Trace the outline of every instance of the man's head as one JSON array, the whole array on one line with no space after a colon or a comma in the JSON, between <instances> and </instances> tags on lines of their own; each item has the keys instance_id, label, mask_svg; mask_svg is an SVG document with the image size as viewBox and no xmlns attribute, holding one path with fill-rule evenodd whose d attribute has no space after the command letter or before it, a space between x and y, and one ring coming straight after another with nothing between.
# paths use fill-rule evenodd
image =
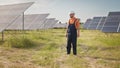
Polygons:
<instances>
[{"instance_id":1,"label":"man's head","mask_svg":"<svg viewBox=\"0 0 120 68\"><path fill-rule=\"evenodd\" d=\"M70 18L73 18L75 16L75 12L73 11L71 11L70 14Z\"/></svg>"}]
</instances>

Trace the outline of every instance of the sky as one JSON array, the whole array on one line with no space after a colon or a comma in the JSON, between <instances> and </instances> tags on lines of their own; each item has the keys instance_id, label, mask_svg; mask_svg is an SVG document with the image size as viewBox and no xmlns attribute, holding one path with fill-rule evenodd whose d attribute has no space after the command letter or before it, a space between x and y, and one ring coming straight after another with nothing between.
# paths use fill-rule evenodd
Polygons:
<instances>
[{"instance_id":1,"label":"sky","mask_svg":"<svg viewBox=\"0 0 120 68\"><path fill-rule=\"evenodd\" d=\"M116 11L120 11L120 0L0 0L0 5L14 4L17 3L32 2L36 2L24 13L27 14L35 14L50 13L49 17L47 18L55 18L63 23L67 22L69 18L69 14L72 10L73 11L76 13L76 17L81 19L81 22L85 22L87 20L85 19L92 18L95 16L107 16L108 14L108 12Z\"/></svg>"}]
</instances>

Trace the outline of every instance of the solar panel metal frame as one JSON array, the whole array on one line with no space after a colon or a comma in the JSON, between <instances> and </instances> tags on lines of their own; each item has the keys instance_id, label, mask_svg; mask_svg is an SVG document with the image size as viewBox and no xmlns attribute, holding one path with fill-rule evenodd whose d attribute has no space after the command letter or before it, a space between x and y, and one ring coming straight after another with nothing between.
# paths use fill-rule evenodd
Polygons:
<instances>
[{"instance_id":1,"label":"solar panel metal frame","mask_svg":"<svg viewBox=\"0 0 120 68\"><path fill-rule=\"evenodd\" d=\"M119 21L119 25L117 31L118 32L120 32L120 23Z\"/></svg>"}]
</instances>

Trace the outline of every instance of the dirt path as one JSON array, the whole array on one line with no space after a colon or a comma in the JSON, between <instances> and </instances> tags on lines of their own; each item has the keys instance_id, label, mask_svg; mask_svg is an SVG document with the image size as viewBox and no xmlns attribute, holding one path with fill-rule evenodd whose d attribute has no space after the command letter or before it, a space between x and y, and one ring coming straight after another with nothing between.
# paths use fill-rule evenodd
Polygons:
<instances>
[{"instance_id":1,"label":"dirt path","mask_svg":"<svg viewBox=\"0 0 120 68\"><path fill-rule=\"evenodd\" d=\"M69 55L66 55L66 48L64 43L60 48L59 51L60 57L56 58L55 61L56 65L58 65L58 68L72 68L70 67L69 66L65 64L65 60L66 62L68 58L69 60Z\"/></svg>"},{"instance_id":2,"label":"dirt path","mask_svg":"<svg viewBox=\"0 0 120 68\"><path fill-rule=\"evenodd\" d=\"M61 56L58 58L56 60L57 65L59 65L59 68L71 68L63 63L68 59L68 56L64 55L62 56Z\"/></svg>"},{"instance_id":3,"label":"dirt path","mask_svg":"<svg viewBox=\"0 0 120 68\"><path fill-rule=\"evenodd\" d=\"M88 57L83 57L86 61L87 59L89 66L88 64L89 68L106 68L102 65L97 64L97 61L99 60Z\"/></svg>"}]
</instances>

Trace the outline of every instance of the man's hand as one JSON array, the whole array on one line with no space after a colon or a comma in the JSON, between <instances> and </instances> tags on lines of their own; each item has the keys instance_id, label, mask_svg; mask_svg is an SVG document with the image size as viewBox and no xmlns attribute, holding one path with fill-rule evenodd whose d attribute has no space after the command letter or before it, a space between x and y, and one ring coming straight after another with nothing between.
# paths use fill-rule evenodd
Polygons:
<instances>
[{"instance_id":1,"label":"man's hand","mask_svg":"<svg viewBox=\"0 0 120 68\"><path fill-rule=\"evenodd\" d=\"M77 33L77 37L80 37L80 35L81 34Z\"/></svg>"},{"instance_id":2,"label":"man's hand","mask_svg":"<svg viewBox=\"0 0 120 68\"><path fill-rule=\"evenodd\" d=\"M80 37L80 30L78 28L77 33L77 37Z\"/></svg>"},{"instance_id":3,"label":"man's hand","mask_svg":"<svg viewBox=\"0 0 120 68\"><path fill-rule=\"evenodd\" d=\"M66 37L68 37L68 34L66 32Z\"/></svg>"}]
</instances>

